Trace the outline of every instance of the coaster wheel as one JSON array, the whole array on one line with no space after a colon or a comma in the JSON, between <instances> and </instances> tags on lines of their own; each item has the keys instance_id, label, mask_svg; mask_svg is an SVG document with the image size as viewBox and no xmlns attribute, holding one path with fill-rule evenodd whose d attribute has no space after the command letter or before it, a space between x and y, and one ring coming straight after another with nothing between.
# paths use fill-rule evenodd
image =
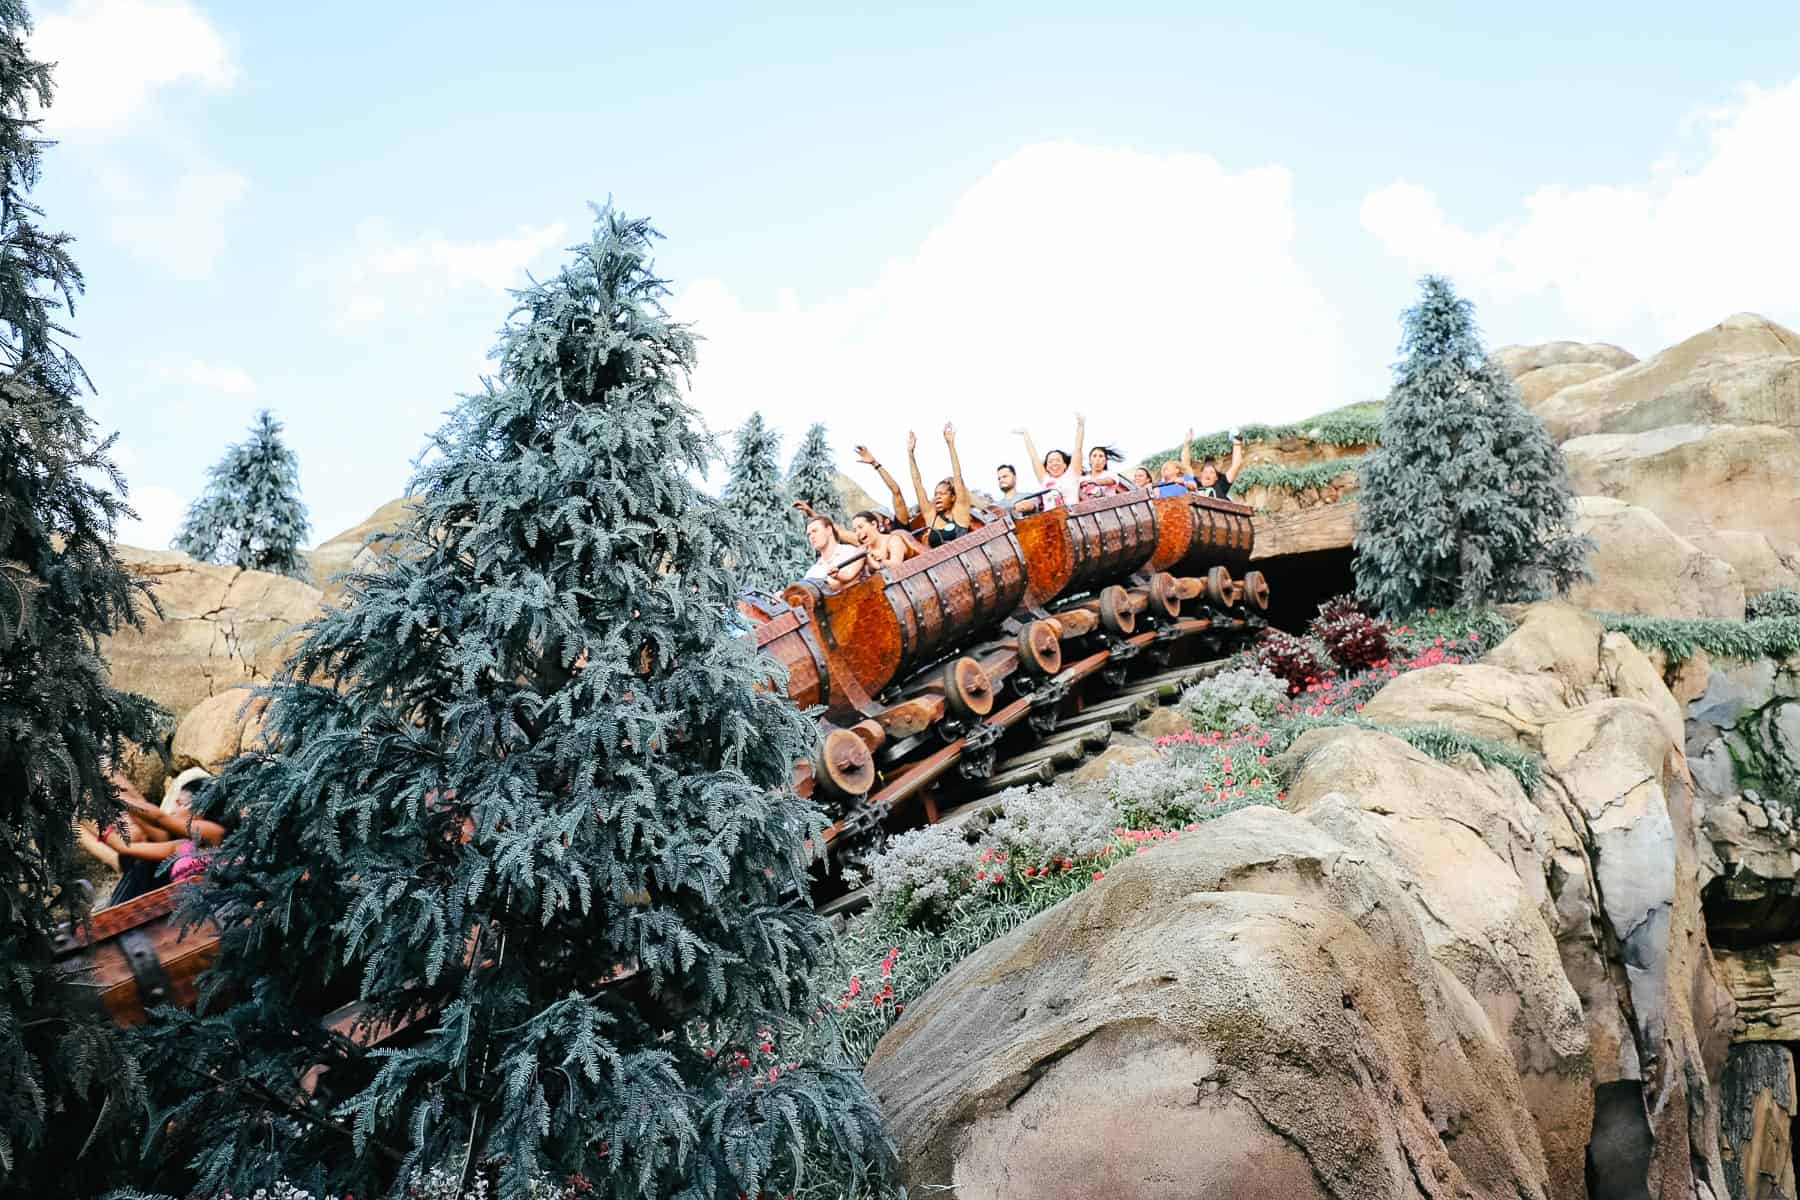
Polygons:
<instances>
[{"instance_id":1,"label":"coaster wheel","mask_svg":"<svg viewBox=\"0 0 1800 1200\"><path fill-rule=\"evenodd\" d=\"M965 656L957 659L946 666L943 681L946 703L952 714L965 720L979 720L992 711L995 701L995 689L988 674L975 659Z\"/></svg>"},{"instance_id":2,"label":"coaster wheel","mask_svg":"<svg viewBox=\"0 0 1800 1200\"><path fill-rule=\"evenodd\" d=\"M851 799L867 795L876 780L876 770L873 756L863 739L846 729L831 729L822 739L813 764L815 776L829 794L839 798Z\"/></svg>"},{"instance_id":3,"label":"coaster wheel","mask_svg":"<svg viewBox=\"0 0 1800 1200\"><path fill-rule=\"evenodd\" d=\"M1269 604L1269 585L1263 573L1257 570L1247 571L1243 584L1244 594L1250 605L1259 611L1267 611Z\"/></svg>"},{"instance_id":4,"label":"coaster wheel","mask_svg":"<svg viewBox=\"0 0 1800 1200\"><path fill-rule=\"evenodd\" d=\"M1057 674L1062 668L1061 644L1057 629L1049 620L1034 620L1020 632L1018 639L1018 654L1021 663L1027 674L1044 678Z\"/></svg>"},{"instance_id":5,"label":"coaster wheel","mask_svg":"<svg viewBox=\"0 0 1800 1200\"><path fill-rule=\"evenodd\" d=\"M1236 598L1236 587L1227 569L1223 566L1214 566L1208 572L1206 584L1206 597L1209 603L1220 609L1228 609L1234 606Z\"/></svg>"},{"instance_id":6,"label":"coaster wheel","mask_svg":"<svg viewBox=\"0 0 1800 1200\"><path fill-rule=\"evenodd\" d=\"M1110 585L1101 592L1099 600L1101 626L1109 633L1121 637L1129 636L1135 632L1136 613L1130 606L1129 596L1123 588L1117 585Z\"/></svg>"},{"instance_id":7,"label":"coaster wheel","mask_svg":"<svg viewBox=\"0 0 1800 1200\"><path fill-rule=\"evenodd\" d=\"M1173 619L1179 615L1182 601L1179 592L1179 582L1171 575L1165 572L1157 572L1151 577L1149 591L1153 611L1162 618Z\"/></svg>"}]
</instances>

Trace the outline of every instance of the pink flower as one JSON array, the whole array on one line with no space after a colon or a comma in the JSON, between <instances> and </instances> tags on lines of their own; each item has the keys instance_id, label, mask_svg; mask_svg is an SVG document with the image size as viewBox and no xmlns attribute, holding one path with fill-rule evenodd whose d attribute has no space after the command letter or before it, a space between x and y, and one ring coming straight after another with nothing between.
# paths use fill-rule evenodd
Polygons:
<instances>
[{"instance_id":1,"label":"pink flower","mask_svg":"<svg viewBox=\"0 0 1800 1200\"><path fill-rule=\"evenodd\" d=\"M1094 881L1099 881L1105 876L1105 870L1095 870L1092 877Z\"/></svg>"}]
</instances>

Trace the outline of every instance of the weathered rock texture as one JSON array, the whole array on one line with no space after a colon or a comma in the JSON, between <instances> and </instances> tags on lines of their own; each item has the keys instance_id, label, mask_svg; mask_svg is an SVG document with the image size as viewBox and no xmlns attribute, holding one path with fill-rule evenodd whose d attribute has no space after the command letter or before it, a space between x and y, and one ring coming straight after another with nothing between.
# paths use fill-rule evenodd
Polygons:
<instances>
[{"instance_id":1,"label":"weathered rock texture","mask_svg":"<svg viewBox=\"0 0 1800 1200\"><path fill-rule=\"evenodd\" d=\"M1723 1133L1725 1143L1724 1162L1729 1196L1736 1200L1796 1200L1796 1191L1791 1126L1797 1114L1795 1068L1791 1051L1785 1047L1753 1044L1732 1047L1721 1089L1726 1116Z\"/></svg>"},{"instance_id":2,"label":"weathered rock texture","mask_svg":"<svg viewBox=\"0 0 1800 1200\"><path fill-rule=\"evenodd\" d=\"M1593 434L1563 443L1572 485L1579 494L1607 496L1653 510L1677 532L1702 536L1721 530L1762 534L1778 556L1793 556L1800 534L1800 433L1771 425L1711 425L1686 423L1643 432Z\"/></svg>"},{"instance_id":3,"label":"weathered rock texture","mask_svg":"<svg viewBox=\"0 0 1800 1200\"><path fill-rule=\"evenodd\" d=\"M1608 497L1650 510L1701 551L1730 564L1747 594L1800 585L1800 362L1800 335L1755 314L1739 314L1640 363L1614 348L1591 348L1568 343L1503 348L1493 356L1513 374L1527 403L1563 445L1573 486L1578 494ZM1606 551L1606 531L1595 531Z\"/></svg>"},{"instance_id":4,"label":"weathered rock texture","mask_svg":"<svg viewBox=\"0 0 1800 1200\"><path fill-rule=\"evenodd\" d=\"M101 643L115 687L150 697L179 718L204 700L239 685L269 681L291 650L296 628L319 612L323 598L318 588L284 576L200 563L183 554L121 546L116 549L125 566L153 582L162 617L146 611L142 631L126 628Z\"/></svg>"},{"instance_id":5,"label":"weathered rock texture","mask_svg":"<svg viewBox=\"0 0 1800 1200\"><path fill-rule=\"evenodd\" d=\"M1348 549L1353 543L1358 506L1355 498L1304 508L1296 507L1282 512L1257 516L1252 560L1261 560L1323 551Z\"/></svg>"},{"instance_id":6,"label":"weathered rock texture","mask_svg":"<svg viewBox=\"0 0 1800 1200\"><path fill-rule=\"evenodd\" d=\"M1681 751L1681 710L1643 654L1566 605L1539 605L1485 663L1414 672L1389 685L1363 715L1399 725L1442 724L1541 753L1546 779L1531 796L1508 771L1432 760L1387 733L1345 727L1310 732L1293 749L1288 811L1243 810L1115 870L1094 888L971 956L914 1006L877 1049L865 1072L883 1102L913 1184L954 1184L957 1197L1652 1197L1663 1200L1725 1197L1717 1092L1732 1016L1701 926L1697 811Z\"/></svg>"},{"instance_id":7,"label":"weathered rock texture","mask_svg":"<svg viewBox=\"0 0 1800 1200\"><path fill-rule=\"evenodd\" d=\"M1644 432L1678 424L1773 425L1800 428L1800 336L1757 314L1738 314L1649 358L1600 377L1559 390L1536 406L1539 415L1559 441L1591 434Z\"/></svg>"},{"instance_id":8,"label":"weathered rock texture","mask_svg":"<svg viewBox=\"0 0 1800 1200\"><path fill-rule=\"evenodd\" d=\"M1637 363L1637 359L1623 348L1604 343L1582 343L1560 341L1526 346L1504 346L1490 356L1512 375L1527 406L1536 409L1549 397L1566 388L1600 378Z\"/></svg>"},{"instance_id":9,"label":"weathered rock texture","mask_svg":"<svg viewBox=\"0 0 1800 1200\"><path fill-rule=\"evenodd\" d=\"M1679 535L1651 510L1602 496L1583 496L1578 499L1576 529L1592 538L1596 547L1588 562L1594 578L1572 589L1567 599L1578 606L1602 612L1679 617L1744 618L1745 590L1734 567Z\"/></svg>"},{"instance_id":10,"label":"weathered rock texture","mask_svg":"<svg viewBox=\"0 0 1800 1200\"><path fill-rule=\"evenodd\" d=\"M183 717L172 739L171 754L173 769L178 772L194 766L216 773L241 753L259 748L264 714L268 699L256 695L251 688L239 687L222 692L203 701Z\"/></svg>"},{"instance_id":11,"label":"weathered rock texture","mask_svg":"<svg viewBox=\"0 0 1800 1200\"><path fill-rule=\"evenodd\" d=\"M323 542L307 555L315 580L324 592L327 600L334 602L343 595L343 584L335 579L344 572L367 567L378 552L393 540L388 536L410 521L415 500L410 497L402 497L383 505L361 523Z\"/></svg>"}]
</instances>

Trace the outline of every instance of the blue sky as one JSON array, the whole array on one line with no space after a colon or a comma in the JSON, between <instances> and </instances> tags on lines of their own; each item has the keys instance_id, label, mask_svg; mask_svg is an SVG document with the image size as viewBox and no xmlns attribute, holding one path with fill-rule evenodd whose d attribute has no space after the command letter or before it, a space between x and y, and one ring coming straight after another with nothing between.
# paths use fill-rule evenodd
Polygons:
<instances>
[{"instance_id":1,"label":"blue sky","mask_svg":"<svg viewBox=\"0 0 1800 1200\"><path fill-rule=\"evenodd\" d=\"M1789 5L1746 3L1706 20L1675 4L1267 4L684 7L677 13L595 4L232 4L166 0L78 0L37 6L36 51L63 64L41 201L52 223L74 234L90 292L75 317L100 423L116 431L142 521L125 538L160 545L218 454L266 406L288 425L318 538L336 533L399 493L426 434L475 377L508 305L504 287L549 268L587 226L590 199L650 214L668 237L659 263L705 341L692 397L716 431L760 406L796 441L807 419L825 419L844 461L857 440L900 463L905 429L919 429L927 478L943 473L938 425L954 417L973 481L1023 452L1008 431L1026 419L1043 446L1067 442L1078 409L1098 439L1146 454L1196 427L1293 417L1382 392L1403 309L1422 270L1447 270L1478 303L1490 344L1564 337L1610 340L1647 355L1743 308L1800 324L1800 244L1791 213L1800 178L1800 26Z\"/></svg>"}]
</instances>

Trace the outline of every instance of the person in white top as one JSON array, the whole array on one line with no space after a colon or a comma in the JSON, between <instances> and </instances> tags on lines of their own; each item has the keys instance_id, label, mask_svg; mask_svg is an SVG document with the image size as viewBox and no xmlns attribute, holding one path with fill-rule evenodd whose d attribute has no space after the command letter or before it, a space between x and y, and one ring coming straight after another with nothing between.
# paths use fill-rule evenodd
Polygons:
<instances>
[{"instance_id":1,"label":"person in white top","mask_svg":"<svg viewBox=\"0 0 1800 1200\"><path fill-rule=\"evenodd\" d=\"M1080 473L1072 468L1072 463L1081 460L1085 435L1085 416L1077 414L1075 449L1072 459L1067 452L1054 449L1040 457L1029 431L1022 428L1014 429L1015 433L1022 436L1040 483L1047 491L1041 499L1046 510L1074 503L1079 499L1081 479Z\"/></svg>"},{"instance_id":2,"label":"person in white top","mask_svg":"<svg viewBox=\"0 0 1800 1200\"><path fill-rule=\"evenodd\" d=\"M811 546L820 556L803 578L821 580L831 587L841 587L854 582L864 573L866 551L862 548L840 540L833 522L824 516L813 516L806 524L806 535Z\"/></svg>"}]
</instances>

